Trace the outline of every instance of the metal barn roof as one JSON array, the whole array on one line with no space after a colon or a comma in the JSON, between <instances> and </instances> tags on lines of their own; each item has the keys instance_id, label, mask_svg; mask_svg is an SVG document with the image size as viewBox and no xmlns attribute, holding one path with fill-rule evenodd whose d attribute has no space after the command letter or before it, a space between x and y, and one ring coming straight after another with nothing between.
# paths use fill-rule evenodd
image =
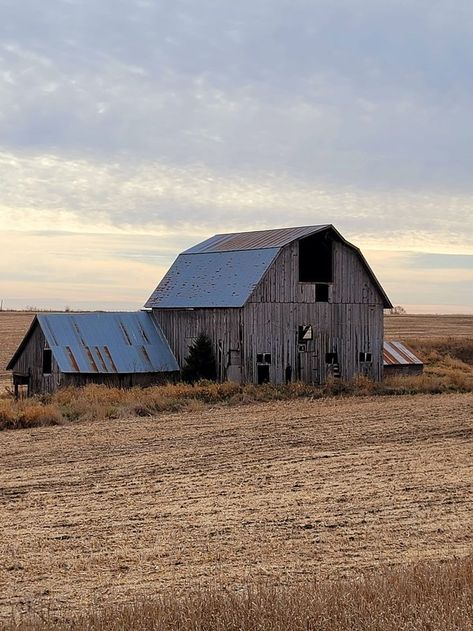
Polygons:
<instances>
[{"instance_id":1,"label":"metal barn roof","mask_svg":"<svg viewBox=\"0 0 473 631\"><path fill-rule=\"evenodd\" d=\"M423 365L423 363L406 345L399 341L384 341L383 346L383 362L384 366L397 365Z\"/></svg>"},{"instance_id":2,"label":"metal barn roof","mask_svg":"<svg viewBox=\"0 0 473 631\"><path fill-rule=\"evenodd\" d=\"M176 308L235 307L242 307L279 252L278 247L245 251L231 251L218 253L208 252L196 255L182 253L177 259L147 302L145 307Z\"/></svg>"},{"instance_id":3,"label":"metal barn roof","mask_svg":"<svg viewBox=\"0 0 473 631\"><path fill-rule=\"evenodd\" d=\"M99 312L78 314L65 313L57 314L41 314L36 317L31 327L7 368L12 369L28 340L35 326L40 325L61 372L66 373L106 373L113 374L163 372L179 371L179 367L163 334L150 313L144 312L119 312L113 313Z\"/></svg>"},{"instance_id":4,"label":"metal barn roof","mask_svg":"<svg viewBox=\"0 0 473 631\"><path fill-rule=\"evenodd\" d=\"M347 242L337 230L330 224L225 234L218 234L188 249L179 256L146 303L145 308L189 308L242 307L249 298L254 289L261 280L281 249L292 242L319 232L330 229L336 237L356 252L383 299L385 309L393 306L359 249Z\"/></svg>"},{"instance_id":5,"label":"metal barn roof","mask_svg":"<svg viewBox=\"0 0 473 631\"><path fill-rule=\"evenodd\" d=\"M273 229L258 231L236 233L218 234L186 250L183 254L193 254L207 252L220 252L236 250L253 250L269 248L280 248L296 240L326 229L331 226L330 225L318 225L301 227Z\"/></svg>"}]
</instances>

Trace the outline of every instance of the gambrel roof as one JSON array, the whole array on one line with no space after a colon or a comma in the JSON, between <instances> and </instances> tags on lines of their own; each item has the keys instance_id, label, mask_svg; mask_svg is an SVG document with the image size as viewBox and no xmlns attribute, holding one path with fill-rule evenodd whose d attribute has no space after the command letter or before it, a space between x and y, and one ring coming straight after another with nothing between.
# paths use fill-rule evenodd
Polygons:
<instances>
[{"instance_id":1,"label":"gambrel roof","mask_svg":"<svg viewBox=\"0 0 473 631\"><path fill-rule=\"evenodd\" d=\"M93 312L89 313L74 313L40 314L36 316L28 332L6 368L12 370L36 327L40 326L59 368L62 373L101 373L116 374L170 372L179 370L177 362L161 330L149 312Z\"/></svg>"},{"instance_id":2,"label":"gambrel roof","mask_svg":"<svg viewBox=\"0 0 473 631\"><path fill-rule=\"evenodd\" d=\"M275 229L238 233L218 234L192 247L180 254L151 296L145 304L145 308L165 308L174 309L185 308L243 307L278 255L282 248L297 240L329 229L333 231L334 235L358 254L365 268L381 295L386 308L392 307L391 303L359 249L345 240L331 224Z\"/></svg>"}]
</instances>

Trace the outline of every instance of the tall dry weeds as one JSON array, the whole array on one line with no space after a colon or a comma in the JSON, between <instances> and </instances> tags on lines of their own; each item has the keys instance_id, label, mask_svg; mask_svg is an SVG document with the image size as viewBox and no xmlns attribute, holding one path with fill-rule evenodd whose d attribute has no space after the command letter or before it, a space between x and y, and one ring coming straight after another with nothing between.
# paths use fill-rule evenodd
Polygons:
<instances>
[{"instance_id":1,"label":"tall dry weeds","mask_svg":"<svg viewBox=\"0 0 473 631\"><path fill-rule=\"evenodd\" d=\"M132 631L391 631L471 631L473 624L473 563L472 558L443 564L428 564L380 570L357 580L343 580L316 582L291 588L265 584L250 585L238 590L219 587L184 594L170 592L151 600L138 600L100 610L96 608L63 621L44 612L38 617L27 620L12 620L9 628L24 631Z\"/></svg>"}]
</instances>

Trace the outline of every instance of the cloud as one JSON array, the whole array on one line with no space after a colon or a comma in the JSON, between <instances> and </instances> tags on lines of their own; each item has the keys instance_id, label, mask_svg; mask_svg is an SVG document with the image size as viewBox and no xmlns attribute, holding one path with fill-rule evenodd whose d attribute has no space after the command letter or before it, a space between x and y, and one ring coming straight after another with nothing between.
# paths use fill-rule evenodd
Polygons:
<instances>
[{"instance_id":1,"label":"cloud","mask_svg":"<svg viewBox=\"0 0 473 631\"><path fill-rule=\"evenodd\" d=\"M34 249L37 265L66 287L66 277L57 277L42 248L66 248L84 263L84 279L90 276L82 247L104 272L104 285L113 286L103 251L122 273L124 264L151 266L139 269L149 281L175 253L215 232L331 222L359 246L383 253L387 261L395 251L470 255L473 223L472 130L473 85L471 81L473 5L465 0L453 3L387 0L268 0L231 2L176 0L51 0L38 8L37 0L5 0L0 11L0 227L19 248ZM438 302L433 276L429 276L426 300ZM419 274L451 263L430 258ZM10 259L0 258L1 278L11 274ZM41 277L41 285L50 296L54 286ZM62 261L64 273L72 274L75 265ZM460 293L468 294L468 278L463 277ZM400 266L407 279L412 268Z\"/></svg>"},{"instance_id":2,"label":"cloud","mask_svg":"<svg viewBox=\"0 0 473 631\"><path fill-rule=\"evenodd\" d=\"M214 170L246 173L253 169L288 172L307 181L379 188L457 187L471 191L471 120L472 94L469 70L473 55L470 39L473 11L470 4L459 0L454 8L422 2L401 3L364 1L324 3L301 1L218 3L213 0L152 3L108 0L73 2L50 1L39 13L33 0L11 5L0 31L3 40L0 132L5 148L27 147L53 153L107 155L125 153L130 159L147 157L171 165L202 164Z\"/></svg>"},{"instance_id":3,"label":"cloud","mask_svg":"<svg viewBox=\"0 0 473 631\"><path fill-rule=\"evenodd\" d=\"M127 161L111 163L81 159L67 160L51 155L19 155L0 153L0 167L5 179L0 206L0 228L9 229L14 216L16 230L53 230L76 232L155 234L177 239L175 247L179 247L183 230L193 241L214 232L294 225L333 223L363 247L469 254L473 252L470 235L473 227L473 200L468 196L412 193L408 191L384 192L350 188L320 187L289 176L253 172L245 177L238 175L223 175L201 166L175 167L152 161L143 161L129 165Z\"/></svg>"}]
</instances>

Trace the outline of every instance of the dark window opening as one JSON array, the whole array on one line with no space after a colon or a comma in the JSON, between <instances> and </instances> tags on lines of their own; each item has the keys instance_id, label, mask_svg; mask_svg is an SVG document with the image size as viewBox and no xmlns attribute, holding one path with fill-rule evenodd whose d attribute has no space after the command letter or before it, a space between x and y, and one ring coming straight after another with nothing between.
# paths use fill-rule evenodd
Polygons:
<instances>
[{"instance_id":1,"label":"dark window opening","mask_svg":"<svg viewBox=\"0 0 473 631\"><path fill-rule=\"evenodd\" d=\"M44 349L43 352L43 363L42 370L43 374L51 374L52 372L52 351L49 349Z\"/></svg>"},{"instance_id":2,"label":"dark window opening","mask_svg":"<svg viewBox=\"0 0 473 631\"><path fill-rule=\"evenodd\" d=\"M304 238L299 241L299 282L328 283L333 282L332 257L332 242L329 232L321 234L317 234Z\"/></svg>"},{"instance_id":3,"label":"dark window opening","mask_svg":"<svg viewBox=\"0 0 473 631\"><path fill-rule=\"evenodd\" d=\"M272 358L271 353L258 353L257 356L257 363L260 364L271 364L271 362Z\"/></svg>"},{"instance_id":4,"label":"dark window opening","mask_svg":"<svg viewBox=\"0 0 473 631\"><path fill-rule=\"evenodd\" d=\"M315 289L316 295L315 293L315 298L316 302L328 302L329 298L329 286L326 284L316 284Z\"/></svg>"},{"instance_id":5,"label":"dark window opening","mask_svg":"<svg viewBox=\"0 0 473 631\"><path fill-rule=\"evenodd\" d=\"M258 384L260 385L264 383L268 383L269 381L269 372L270 366L266 364L262 364L264 365L258 365L257 368L257 374Z\"/></svg>"},{"instance_id":6,"label":"dark window opening","mask_svg":"<svg viewBox=\"0 0 473 631\"><path fill-rule=\"evenodd\" d=\"M372 360L372 354L368 352L360 352L359 354L359 358L360 362L371 362Z\"/></svg>"},{"instance_id":7,"label":"dark window opening","mask_svg":"<svg viewBox=\"0 0 473 631\"><path fill-rule=\"evenodd\" d=\"M300 325L298 328L298 341L299 343L303 343L309 340L313 340L313 330L311 325Z\"/></svg>"},{"instance_id":8,"label":"dark window opening","mask_svg":"<svg viewBox=\"0 0 473 631\"><path fill-rule=\"evenodd\" d=\"M326 363L329 364L337 364L338 362L338 356L336 352L329 352L331 353L326 353L325 358Z\"/></svg>"},{"instance_id":9,"label":"dark window opening","mask_svg":"<svg viewBox=\"0 0 473 631\"><path fill-rule=\"evenodd\" d=\"M292 368L289 364L285 369L285 383L287 384L291 382L292 380Z\"/></svg>"}]
</instances>

